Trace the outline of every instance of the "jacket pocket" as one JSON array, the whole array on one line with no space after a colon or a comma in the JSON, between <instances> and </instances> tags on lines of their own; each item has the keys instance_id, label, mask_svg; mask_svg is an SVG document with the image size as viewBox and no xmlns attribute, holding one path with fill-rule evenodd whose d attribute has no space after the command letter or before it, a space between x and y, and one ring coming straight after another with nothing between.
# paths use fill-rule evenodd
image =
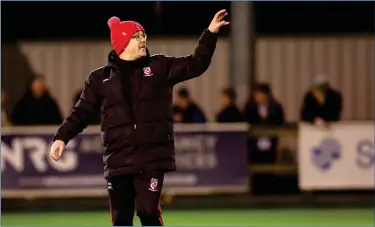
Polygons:
<instances>
[{"instance_id":1,"label":"jacket pocket","mask_svg":"<svg viewBox=\"0 0 375 227\"><path fill-rule=\"evenodd\" d=\"M137 133L138 143L143 144L152 144L165 143L173 141L173 127L170 125L173 123L163 122L157 122L153 123L145 123L137 125L136 129Z\"/></svg>"},{"instance_id":2,"label":"jacket pocket","mask_svg":"<svg viewBox=\"0 0 375 227\"><path fill-rule=\"evenodd\" d=\"M134 135L134 127L132 126L124 126L116 128L107 130L105 133L106 137L107 146L111 148L112 149L120 149L125 146L130 146L134 144L134 140L132 139Z\"/></svg>"}]
</instances>

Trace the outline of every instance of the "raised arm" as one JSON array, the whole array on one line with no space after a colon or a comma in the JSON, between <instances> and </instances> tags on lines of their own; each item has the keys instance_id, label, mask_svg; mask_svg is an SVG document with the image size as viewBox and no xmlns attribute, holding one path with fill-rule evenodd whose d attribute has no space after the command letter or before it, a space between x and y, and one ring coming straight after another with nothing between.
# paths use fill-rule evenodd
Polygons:
<instances>
[{"instance_id":1,"label":"raised arm","mask_svg":"<svg viewBox=\"0 0 375 227\"><path fill-rule=\"evenodd\" d=\"M202 35L199 40L198 45L195 50L194 54L184 57L167 57L170 70L169 71L169 79L173 85L199 76L203 74L208 68L211 62L212 57L216 47L218 32L221 26L230 24L222 19L229 14L224 10L220 10L214 17L209 27L205 29Z\"/></svg>"}]
</instances>

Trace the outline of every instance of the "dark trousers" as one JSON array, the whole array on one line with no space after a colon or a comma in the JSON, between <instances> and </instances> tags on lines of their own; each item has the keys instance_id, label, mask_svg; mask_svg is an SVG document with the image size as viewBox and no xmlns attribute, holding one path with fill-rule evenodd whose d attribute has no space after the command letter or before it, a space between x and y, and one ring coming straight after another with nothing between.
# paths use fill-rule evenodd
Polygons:
<instances>
[{"instance_id":1,"label":"dark trousers","mask_svg":"<svg viewBox=\"0 0 375 227\"><path fill-rule=\"evenodd\" d=\"M108 188L111 217L113 226L133 226L134 209L136 209L137 215L140 219L142 226L163 226L163 222L161 216L161 208L159 202L163 184L164 176L164 172L147 172L134 175L124 175L111 178L107 180L107 188Z\"/></svg>"}]
</instances>

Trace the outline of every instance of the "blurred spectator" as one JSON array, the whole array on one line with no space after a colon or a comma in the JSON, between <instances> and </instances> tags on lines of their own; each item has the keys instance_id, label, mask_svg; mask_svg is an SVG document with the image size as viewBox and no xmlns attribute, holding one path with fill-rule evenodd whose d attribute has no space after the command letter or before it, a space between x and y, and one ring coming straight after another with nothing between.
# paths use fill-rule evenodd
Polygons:
<instances>
[{"instance_id":1,"label":"blurred spectator","mask_svg":"<svg viewBox=\"0 0 375 227\"><path fill-rule=\"evenodd\" d=\"M197 104L192 100L188 91L186 88L182 88L178 91L176 103L173 109L174 122L181 123L204 123L206 122L206 118L203 112Z\"/></svg>"},{"instance_id":2,"label":"blurred spectator","mask_svg":"<svg viewBox=\"0 0 375 227\"><path fill-rule=\"evenodd\" d=\"M331 88L327 78L323 76L319 76L315 78L315 79L311 89L305 94L301 111L301 120L303 121L312 123L322 127L326 126L330 122L339 121L342 109L342 96L339 91L337 91Z\"/></svg>"},{"instance_id":3,"label":"blurred spectator","mask_svg":"<svg viewBox=\"0 0 375 227\"><path fill-rule=\"evenodd\" d=\"M245 109L245 113L247 121L250 125L282 125L285 119L283 107L276 100L273 96L271 89L268 84L261 83L256 86L250 99L246 105ZM276 161L277 147L278 141L276 137L259 137L249 137L249 161L253 163L273 163Z\"/></svg>"},{"instance_id":4,"label":"blurred spectator","mask_svg":"<svg viewBox=\"0 0 375 227\"><path fill-rule=\"evenodd\" d=\"M3 126L7 126L11 125L10 120L9 122L8 116L6 112L6 107L5 109L7 97L5 91L2 90L1 95L1 125Z\"/></svg>"},{"instance_id":5,"label":"blurred spectator","mask_svg":"<svg viewBox=\"0 0 375 227\"><path fill-rule=\"evenodd\" d=\"M50 95L46 87L45 82L43 78L39 76L39 77L33 79L28 88L26 92L23 96L17 103L14 110L11 118L13 123L16 125L48 125L61 124L62 120L63 120L58 106L55 101Z\"/></svg>"},{"instance_id":6,"label":"blurred spectator","mask_svg":"<svg viewBox=\"0 0 375 227\"><path fill-rule=\"evenodd\" d=\"M262 84L258 84L255 88L252 96L245 106L245 112L246 118L249 124L277 125L280 125L284 123L284 112L283 108L280 103L275 100L273 96L270 88L268 84Z\"/></svg>"},{"instance_id":7,"label":"blurred spectator","mask_svg":"<svg viewBox=\"0 0 375 227\"><path fill-rule=\"evenodd\" d=\"M100 110L95 110L97 111L93 111L95 115L92 116L88 121L88 125L97 125L101 123ZM73 108L79 100L82 92L82 89L80 89L80 90L76 92L73 98L73 102L72 107Z\"/></svg>"},{"instance_id":8,"label":"blurred spectator","mask_svg":"<svg viewBox=\"0 0 375 227\"><path fill-rule=\"evenodd\" d=\"M221 105L222 107L218 114L217 113L216 120L218 122L239 122L244 121L244 117L243 113L239 110L236 104L236 93L234 89L230 88L227 88L222 90L221 95Z\"/></svg>"}]
</instances>

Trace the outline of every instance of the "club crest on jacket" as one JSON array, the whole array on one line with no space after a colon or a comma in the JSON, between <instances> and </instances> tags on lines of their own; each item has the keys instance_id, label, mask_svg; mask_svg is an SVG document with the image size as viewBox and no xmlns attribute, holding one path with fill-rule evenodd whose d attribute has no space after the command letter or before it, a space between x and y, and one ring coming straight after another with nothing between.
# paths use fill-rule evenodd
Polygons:
<instances>
[{"instance_id":1,"label":"club crest on jacket","mask_svg":"<svg viewBox=\"0 0 375 227\"><path fill-rule=\"evenodd\" d=\"M147 67L143 68L144 77L145 76L152 76L153 74L150 67Z\"/></svg>"}]
</instances>

